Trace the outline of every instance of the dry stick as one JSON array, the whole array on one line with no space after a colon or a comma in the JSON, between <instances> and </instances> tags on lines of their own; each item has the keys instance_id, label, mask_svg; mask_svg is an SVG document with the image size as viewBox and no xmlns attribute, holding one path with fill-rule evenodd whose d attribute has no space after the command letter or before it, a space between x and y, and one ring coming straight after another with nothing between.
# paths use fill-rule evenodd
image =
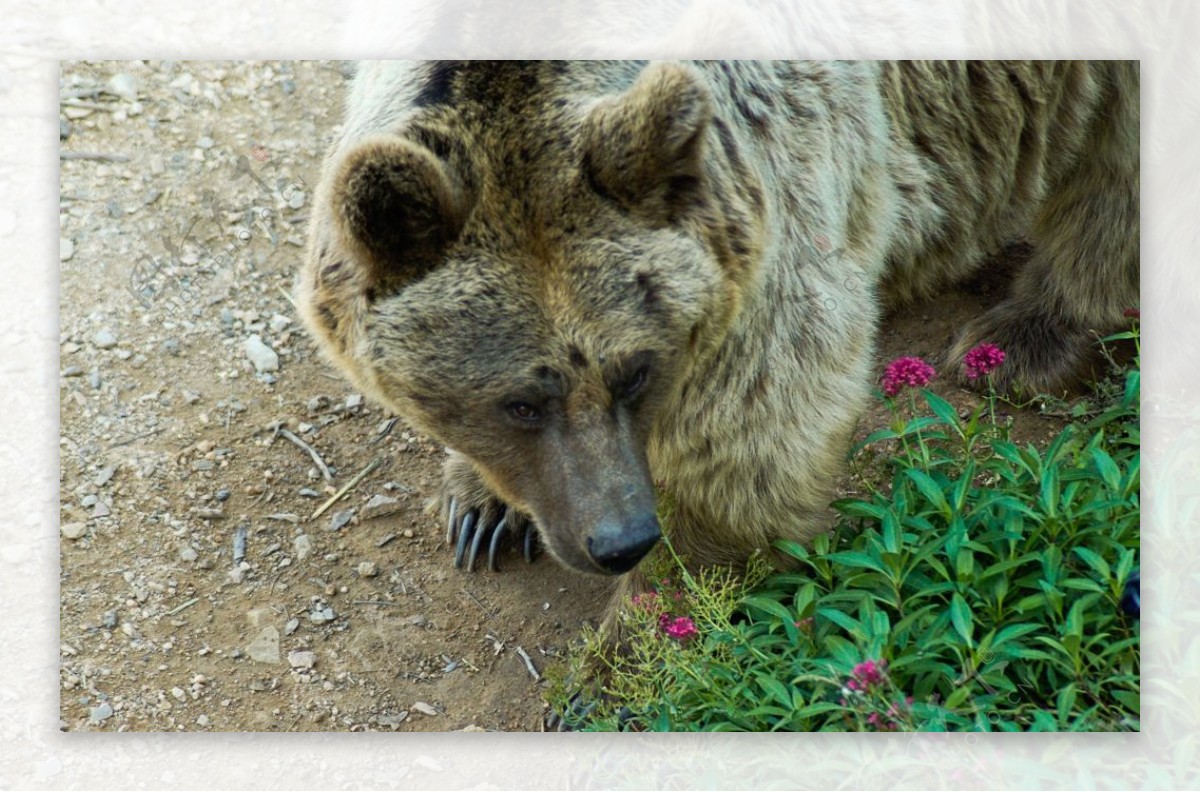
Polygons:
<instances>
[{"instance_id":1,"label":"dry stick","mask_svg":"<svg viewBox=\"0 0 1200 792\"><path fill-rule=\"evenodd\" d=\"M60 159L69 160L90 160L108 162L126 162L130 159L128 155L97 152L71 151L60 151Z\"/></svg>"},{"instance_id":2,"label":"dry stick","mask_svg":"<svg viewBox=\"0 0 1200 792\"><path fill-rule=\"evenodd\" d=\"M112 112L116 112L119 108L115 103L110 104L88 101L82 99L70 97L66 97L61 100L61 104L65 107L71 107Z\"/></svg>"},{"instance_id":3,"label":"dry stick","mask_svg":"<svg viewBox=\"0 0 1200 792\"><path fill-rule=\"evenodd\" d=\"M163 615L168 617L172 616L199 602L199 598L197 597L189 600L168 612Z\"/></svg>"},{"instance_id":4,"label":"dry stick","mask_svg":"<svg viewBox=\"0 0 1200 792\"><path fill-rule=\"evenodd\" d=\"M277 431L278 434L307 452L321 471L326 481L332 482L333 478L332 474L326 464L317 452L310 446L293 433L281 427Z\"/></svg>"},{"instance_id":5,"label":"dry stick","mask_svg":"<svg viewBox=\"0 0 1200 792\"><path fill-rule=\"evenodd\" d=\"M523 661L528 671L536 683L541 681L541 676L528 653L521 647L518 646L514 649Z\"/></svg>"},{"instance_id":6,"label":"dry stick","mask_svg":"<svg viewBox=\"0 0 1200 792\"><path fill-rule=\"evenodd\" d=\"M110 443L109 449L110 449L129 444L164 431L164 427L159 427L148 431L111 444Z\"/></svg>"},{"instance_id":7,"label":"dry stick","mask_svg":"<svg viewBox=\"0 0 1200 792\"><path fill-rule=\"evenodd\" d=\"M310 519L316 519L322 515L326 510L339 500L346 494L364 478L380 466L383 462L382 458L378 458L373 461L339 490L319 508L315 511Z\"/></svg>"}]
</instances>

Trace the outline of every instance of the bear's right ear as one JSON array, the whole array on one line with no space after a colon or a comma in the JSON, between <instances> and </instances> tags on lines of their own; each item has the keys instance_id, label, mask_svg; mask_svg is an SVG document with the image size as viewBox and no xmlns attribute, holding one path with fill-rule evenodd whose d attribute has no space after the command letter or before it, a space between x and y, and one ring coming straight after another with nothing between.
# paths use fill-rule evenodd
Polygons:
<instances>
[{"instance_id":1,"label":"bear's right ear","mask_svg":"<svg viewBox=\"0 0 1200 792\"><path fill-rule=\"evenodd\" d=\"M600 102L585 119L583 129L584 155L582 172L594 189L622 206L661 222L669 222L692 202L700 190L703 173L703 142L714 111L709 90L695 70L681 64L660 63L647 66L625 93Z\"/></svg>"},{"instance_id":2,"label":"bear's right ear","mask_svg":"<svg viewBox=\"0 0 1200 792\"><path fill-rule=\"evenodd\" d=\"M346 154L336 168L331 195L333 212L341 239L355 256L370 286L407 283L436 266L448 245L459 236L466 214L466 200L443 162L425 147L398 136L369 139L358 144Z\"/></svg>"}]
</instances>

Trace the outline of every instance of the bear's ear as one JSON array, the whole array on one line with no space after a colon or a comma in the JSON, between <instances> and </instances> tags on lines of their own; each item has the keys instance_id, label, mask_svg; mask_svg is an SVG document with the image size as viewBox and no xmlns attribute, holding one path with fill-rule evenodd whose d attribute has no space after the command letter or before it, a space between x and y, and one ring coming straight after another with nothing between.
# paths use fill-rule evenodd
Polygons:
<instances>
[{"instance_id":1,"label":"bear's ear","mask_svg":"<svg viewBox=\"0 0 1200 792\"><path fill-rule=\"evenodd\" d=\"M429 149L401 137L367 139L350 150L336 167L331 196L333 212L342 241L354 254L370 286L407 283L436 266L448 245L456 239L462 229L467 207L463 192L444 164Z\"/></svg>"},{"instance_id":2,"label":"bear's ear","mask_svg":"<svg viewBox=\"0 0 1200 792\"><path fill-rule=\"evenodd\" d=\"M680 64L660 63L648 66L625 93L602 101L591 110L584 123L583 174L598 192L628 209L637 211L661 222L669 222L694 201L700 191L703 168L703 140L713 113L710 92L693 69Z\"/></svg>"}]
</instances>

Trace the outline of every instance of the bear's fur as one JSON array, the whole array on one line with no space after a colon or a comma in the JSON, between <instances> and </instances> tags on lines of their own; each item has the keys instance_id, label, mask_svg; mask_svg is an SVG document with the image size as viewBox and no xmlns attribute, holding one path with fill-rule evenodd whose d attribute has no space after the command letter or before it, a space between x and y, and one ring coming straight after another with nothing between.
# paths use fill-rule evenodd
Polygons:
<instances>
[{"instance_id":1,"label":"bear's fur","mask_svg":"<svg viewBox=\"0 0 1200 792\"><path fill-rule=\"evenodd\" d=\"M990 253L1023 235L1036 251L1015 277L1010 297L962 329L945 363L958 370L968 348L990 340L1009 353L996 381L1005 390L1060 391L1085 372L1090 343L1138 303L1138 66L1129 62L699 62L432 62L365 64L354 80L343 134L331 151L315 199L308 258L298 286L301 309L321 348L364 390L452 449L439 509L451 502L493 521L505 505L532 518L552 555L581 572L620 572L635 564L656 537L654 481L673 498L672 543L695 564L738 564L779 537L805 541L817 531L872 384L875 335L884 305L932 294L975 273Z\"/></svg>"}]
</instances>

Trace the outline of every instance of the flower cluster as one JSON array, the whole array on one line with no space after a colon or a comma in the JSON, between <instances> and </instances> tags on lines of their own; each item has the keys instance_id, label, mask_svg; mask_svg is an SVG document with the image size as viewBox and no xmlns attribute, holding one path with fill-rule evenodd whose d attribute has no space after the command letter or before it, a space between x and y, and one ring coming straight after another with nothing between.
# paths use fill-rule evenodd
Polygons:
<instances>
[{"instance_id":1,"label":"flower cluster","mask_svg":"<svg viewBox=\"0 0 1200 792\"><path fill-rule=\"evenodd\" d=\"M968 377L973 380L980 378L992 372L1004 362L1006 356L1003 350L994 344L988 343L982 343L971 349L964 357L963 362Z\"/></svg>"},{"instance_id":2,"label":"flower cluster","mask_svg":"<svg viewBox=\"0 0 1200 792\"><path fill-rule=\"evenodd\" d=\"M845 686L852 691L866 691L883 684L886 677L886 661L866 660L854 666L851 677Z\"/></svg>"},{"instance_id":3,"label":"flower cluster","mask_svg":"<svg viewBox=\"0 0 1200 792\"><path fill-rule=\"evenodd\" d=\"M935 375L935 369L919 357L906 356L898 358L890 363L886 367L882 380L882 387L885 394L890 397L896 395L906 387L921 387L927 384Z\"/></svg>"},{"instance_id":4,"label":"flower cluster","mask_svg":"<svg viewBox=\"0 0 1200 792\"><path fill-rule=\"evenodd\" d=\"M692 619L685 616L673 617L668 613L663 612L659 617L658 622L659 629L669 637L680 641L684 641L698 635L698 631Z\"/></svg>"}]
</instances>

